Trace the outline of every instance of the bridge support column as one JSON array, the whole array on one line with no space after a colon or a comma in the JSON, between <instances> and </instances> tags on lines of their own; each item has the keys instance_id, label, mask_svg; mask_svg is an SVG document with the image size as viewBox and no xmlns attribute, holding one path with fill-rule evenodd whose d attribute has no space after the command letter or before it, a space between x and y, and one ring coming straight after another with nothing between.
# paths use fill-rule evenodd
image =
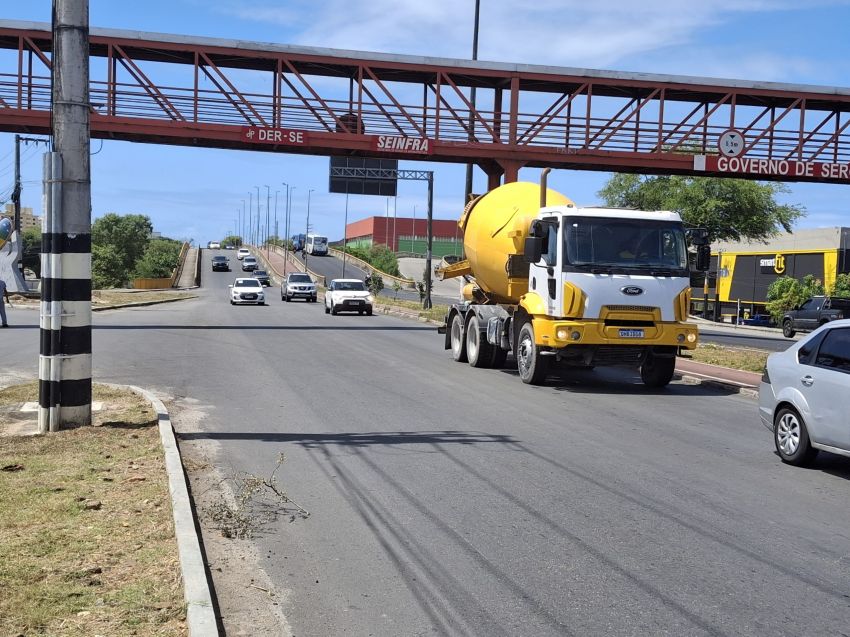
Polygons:
<instances>
[{"instance_id":1,"label":"bridge support column","mask_svg":"<svg viewBox=\"0 0 850 637\"><path fill-rule=\"evenodd\" d=\"M525 164L524 162L512 160L498 160L498 163L504 171L504 183L510 183L518 181L518 172Z\"/></svg>"}]
</instances>

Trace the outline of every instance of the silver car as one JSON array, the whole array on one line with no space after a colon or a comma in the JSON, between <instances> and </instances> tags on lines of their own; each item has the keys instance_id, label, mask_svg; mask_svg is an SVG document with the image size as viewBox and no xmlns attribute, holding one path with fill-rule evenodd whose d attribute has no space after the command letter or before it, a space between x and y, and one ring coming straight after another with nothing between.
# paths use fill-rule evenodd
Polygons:
<instances>
[{"instance_id":1,"label":"silver car","mask_svg":"<svg viewBox=\"0 0 850 637\"><path fill-rule=\"evenodd\" d=\"M824 325L783 352L771 354L768 358L759 392L759 411L762 422L773 432L776 449L782 461L796 465L802 465L810 461L821 450L850 457L850 361L850 320L837 320Z\"/></svg>"},{"instance_id":2,"label":"silver car","mask_svg":"<svg viewBox=\"0 0 850 637\"><path fill-rule=\"evenodd\" d=\"M281 300L290 301L296 298L302 298L308 302L316 302L317 298L317 288L315 283L309 275L305 273L296 272L294 273L289 273L285 279L281 284Z\"/></svg>"}]
</instances>

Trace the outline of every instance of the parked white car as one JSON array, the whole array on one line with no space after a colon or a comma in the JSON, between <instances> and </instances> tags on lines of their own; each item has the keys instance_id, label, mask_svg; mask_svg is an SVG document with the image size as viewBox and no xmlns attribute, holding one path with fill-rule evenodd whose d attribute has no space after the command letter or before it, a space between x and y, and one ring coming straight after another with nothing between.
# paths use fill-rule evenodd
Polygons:
<instances>
[{"instance_id":1,"label":"parked white car","mask_svg":"<svg viewBox=\"0 0 850 637\"><path fill-rule=\"evenodd\" d=\"M362 315L365 311L366 315L372 315L374 298L366 287L364 281L357 279L334 279L330 283L325 294L325 312L336 315L339 311L355 311Z\"/></svg>"},{"instance_id":2,"label":"parked white car","mask_svg":"<svg viewBox=\"0 0 850 637\"><path fill-rule=\"evenodd\" d=\"M233 285L229 285L229 296L231 305L240 304L252 304L265 305L264 289L260 281L254 278L237 278Z\"/></svg>"},{"instance_id":3,"label":"parked white car","mask_svg":"<svg viewBox=\"0 0 850 637\"><path fill-rule=\"evenodd\" d=\"M247 256L250 256L250 252L251 251L246 248L240 248L237 252L237 259L240 260Z\"/></svg>"},{"instance_id":4,"label":"parked white car","mask_svg":"<svg viewBox=\"0 0 850 637\"><path fill-rule=\"evenodd\" d=\"M850 320L844 319L827 323L784 351L772 354L768 358L759 392L759 411L762 422L773 432L775 447L782 461L795 465L807 464L821 450L850 457L850 339Z\"/></svg>"}]
</instances>

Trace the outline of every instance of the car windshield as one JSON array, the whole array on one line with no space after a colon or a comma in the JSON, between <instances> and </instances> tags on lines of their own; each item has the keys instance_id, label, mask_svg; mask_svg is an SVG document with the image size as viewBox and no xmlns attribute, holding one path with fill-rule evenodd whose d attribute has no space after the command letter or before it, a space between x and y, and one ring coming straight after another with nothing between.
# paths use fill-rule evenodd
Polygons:
<instances>
[{"instance_id":1,"label":"car windshield","mask_svg":"<svg viewBox=\"0 0 850 637\"><path fill-rule=\"evenodd\" d=\"M335 290L358 291L365 291L365 286L363 282L357 281L339 281L335 283L334 288Z\"/></svg>"},{"instance_id":2,"label":"car windshield","mask_svg":"<svg viewBox=\"0 0 850 637\"><path fill-rule=\"evenodd\" d=\"M256 260L254 257L246 256L244 259L245 262L255 262Z\"/></svg>"},{"instance_id":3,"label":"car windshield","mask_svg":"<svg viewBox=\"0 0 850 637\"><path fill-rule=\"evenodd\" d=\"M256 279L240 279L236 281L236 287L260 287L260 282Z\"/></svg>"},{"instance_id":4,"label":"car windshield","mask_svg":"<svg viewBox=\"0 0 850 637\"><path fill-rule=\"evenodd\" d=\"M629 270L654 270L658 269L682 271L689 267L684 232L681 223L638 219L590 217L567 217L565 221L564 239L566 256L565 267L586 268L590 266L612 267Z\"/></svg>"},{"instance_id":5,"label":"car windshield","mask_svg":"<svg viewBox=\"0 0 850 637\"><path fill-rule=\"evenodd\" d=\"M295 274L289 276L289 281L295 283L312 283L312 279L308 275L304 274Z\"/></svg>"},{"instance_id":6,"label":"car windshield","mask_svg":"<svg viewBox=\"0 0 850 637\"><path fill-rule=\"evenodd\" d=\"M216 256L211 260L218 262L222 262L227 261L227 257L221 256Z\"/></svg>"},{"instance_id":7,"label":"car windshield","mask_svg":"<svg viewBox=\"0 0 850 637\"><path fill-rule=\"evenodd\" d=\"M260 276L267 276L267 275L266 271L262 270L256 270L255 269L254 274L255 277Z\"/></svg>"}]
</instances>

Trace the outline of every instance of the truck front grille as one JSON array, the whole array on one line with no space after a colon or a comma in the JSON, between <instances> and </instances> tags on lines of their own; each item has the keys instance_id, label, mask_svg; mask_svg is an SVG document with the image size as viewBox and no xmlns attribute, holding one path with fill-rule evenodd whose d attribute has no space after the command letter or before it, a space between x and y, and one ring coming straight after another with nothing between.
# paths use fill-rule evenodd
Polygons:
<instances>
[{"instance_id":1,"label":"truck front grille","mask_svg":"<svg viewBox=\"0 0 850 637\"><path fill-rule=\"evenodd\" d=\"M656 312L659 308L651 306L627 305L607 305L607 306L602 307L610 312Z\"/></svg>"}]
</instances>

